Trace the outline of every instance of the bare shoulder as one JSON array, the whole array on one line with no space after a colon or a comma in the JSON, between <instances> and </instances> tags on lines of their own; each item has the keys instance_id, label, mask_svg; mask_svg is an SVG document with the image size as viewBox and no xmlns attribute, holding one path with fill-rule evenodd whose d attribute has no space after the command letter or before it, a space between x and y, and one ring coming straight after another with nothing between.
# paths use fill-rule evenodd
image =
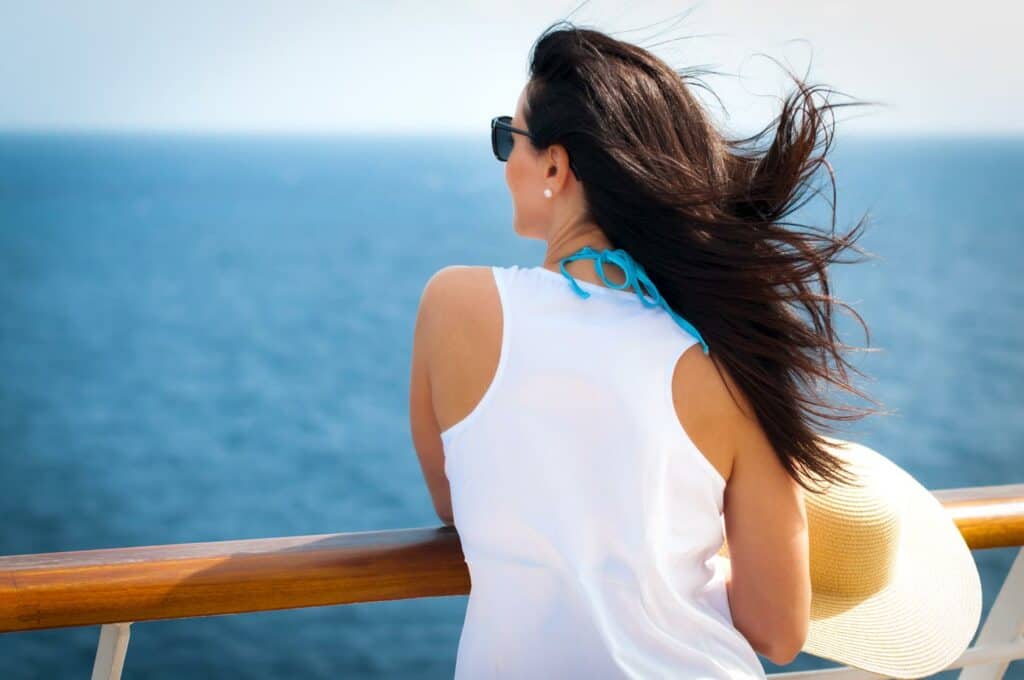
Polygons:
<instances>
[{"instance_id":1,"label":"bare shoulder","mask_svg":"<svg viewBox=\"0 0 1024 680\"><path fill-rule=\"evenodd\" d=\"M429 319L427 325L426 353L430 371L435 413L442 431L469 413L489 385L500 356L503 318L497 286L490 266L450 265L436 272L426 284L421 301L422 314Z\"/></svg>"},{"instance_id":2,"label":"bare shoulder","mask_svg":"<svg viewBox=\"0 0 1024 680\"><path fill-rule=\"evenodd\" d=\"M487 329L501 322L500 305L496 284L490 266L449 265L439 270L428 280L420 300L421 313L427 321L426 325L429 336L427 341L430 360L438 358L439 351L449 355L456 353L465 345L476 345L489 334Z\"/></svg>"},{"instance_id":3,"label":"bare shoulder","mask_svg":"<svg viewBox=\"0 0 1024 680\"><path fill-rule=\"evenodd\" d=\"M726 494L727 504L732 497L750 494L763 496L775 492L792 496L798 495L799 486L786 470L758 418L748 395L744 392L725 366L702 353L699 345L694 345L679 357L672 380L673 400L677 416L683 428L697 447L728 483Z\"/></svg>"},{"instance_id":4,"label":"bare shoulder","mask_svg":"<svg viewBox=\"0 0 1024 680\"><path fill-rule=\"evenodd\" d=\"M432 311L440 309L451 311L460 308L473 309L478 307L477 303L486 303L496 293L490 266L449 265L439 270L431 276L424 288L421 304L429 304Z\"/></svg>"},{"instance_id":5,"label":"bare shoulder","mask_svg":"<svg viewBox=\"0 0 1024 680\"><path fill-rule=\"evenodd\" d=\"M680 424L695 445L727 482L731 479L740 442L744 437L743 431L749 427L754 414L749 402L725 367L703 353L699 344L695 344L680 356L674 368L672 379L672 399Z\"/></svg>"}]
</instances>

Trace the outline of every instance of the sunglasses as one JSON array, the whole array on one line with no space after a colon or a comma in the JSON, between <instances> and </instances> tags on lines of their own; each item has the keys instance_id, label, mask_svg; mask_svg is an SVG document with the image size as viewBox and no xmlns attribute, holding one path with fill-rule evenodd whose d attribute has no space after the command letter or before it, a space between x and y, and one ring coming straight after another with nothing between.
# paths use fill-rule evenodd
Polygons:
<instances>
[{"instance_id":1,"label":"sunglasses","mask_svg":"<svg viewBox=\"0 0 1024 680\"><path fill-rule=\"evenodd\" d=\"M505 115L492 118L491 123L491 136L492 150L495 156L499 161L506 162L513 148L513 133L520 134L532 139L529 131L511 126L512 116ZM578 173L572 160L570 159L569 166L578 179Z\"/></svg>"}]
</instances>

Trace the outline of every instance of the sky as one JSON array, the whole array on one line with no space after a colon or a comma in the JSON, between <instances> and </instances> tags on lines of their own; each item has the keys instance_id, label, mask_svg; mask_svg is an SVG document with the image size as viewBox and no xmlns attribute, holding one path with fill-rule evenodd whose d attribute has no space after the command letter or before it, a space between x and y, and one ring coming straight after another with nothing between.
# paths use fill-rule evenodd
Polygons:
<instances>
[{"instance_id":1,"label":"sky","mask_svg":"<svg viewBox=\"0 0 1024 680\"><path fill-rule=\"evenodd\" d=\"M1024 82L1019 33L1024 11L1006 0L975 0L970 3L906 0L823 1L809 0L668 2L664 0L365 1L256 0L32 1L0 0L0 130L55 129L335 133L478 134L495 115L510 114L527 79L529 47L546 26L563 18L647 48L674 67L703 66L721 72L703 79L718 97L696 92L725 130L750 135L769 124L792 85L784 68L842 93L830 102L874 101L874 105L836 110L836 126L848 133L1024 135Z\"/></svg>"}]
</instances>

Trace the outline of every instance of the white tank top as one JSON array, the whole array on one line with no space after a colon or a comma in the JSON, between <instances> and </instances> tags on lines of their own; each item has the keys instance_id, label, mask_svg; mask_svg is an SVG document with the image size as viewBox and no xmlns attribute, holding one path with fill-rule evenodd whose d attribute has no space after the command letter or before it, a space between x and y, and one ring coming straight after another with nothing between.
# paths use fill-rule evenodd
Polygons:
<instances>
[{"instance_id":1,"label":"white tank top","mask_svg":"<svg viewBox=\"0 0 1024 680\"><path fill-rule=\"evenodd\" d=\"M472 413L441 434L455 520L472 584L457 653L455 678L766 678L757 654L732 623L720 557L724 531L722 512L725 480L689 439L678 419L672 400L672 375L679 356L699 341L676 323L662 307L645 307L634 290L617 290L575 279L591 297L582 298L560 272L515 266L493 268L504 318L498 371Z\"/></svg>"}]
</instances>

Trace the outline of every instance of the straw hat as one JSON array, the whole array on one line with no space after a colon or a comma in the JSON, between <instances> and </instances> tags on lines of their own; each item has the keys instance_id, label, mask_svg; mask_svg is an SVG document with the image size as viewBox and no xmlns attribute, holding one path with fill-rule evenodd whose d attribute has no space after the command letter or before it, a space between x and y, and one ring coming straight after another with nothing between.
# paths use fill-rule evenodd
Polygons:
<instances>
[{"instance_id":1,"label":"straw hat","mask_svg":"<svg viewBox=\"0 0 1024 680\"><path fill-rule=\"evenodd\" d=\"M864 486L830 485L821 493L804 493L807 516L812 595L808 636L801 651L893 678L918 678L936 673L958 658L972 641L981 615L981 583L974 559L956 525L937 499L907 472L882 455L862 444L826 437L829 452L851 463L848 468Z\"/></svg>"}]
</instances>

